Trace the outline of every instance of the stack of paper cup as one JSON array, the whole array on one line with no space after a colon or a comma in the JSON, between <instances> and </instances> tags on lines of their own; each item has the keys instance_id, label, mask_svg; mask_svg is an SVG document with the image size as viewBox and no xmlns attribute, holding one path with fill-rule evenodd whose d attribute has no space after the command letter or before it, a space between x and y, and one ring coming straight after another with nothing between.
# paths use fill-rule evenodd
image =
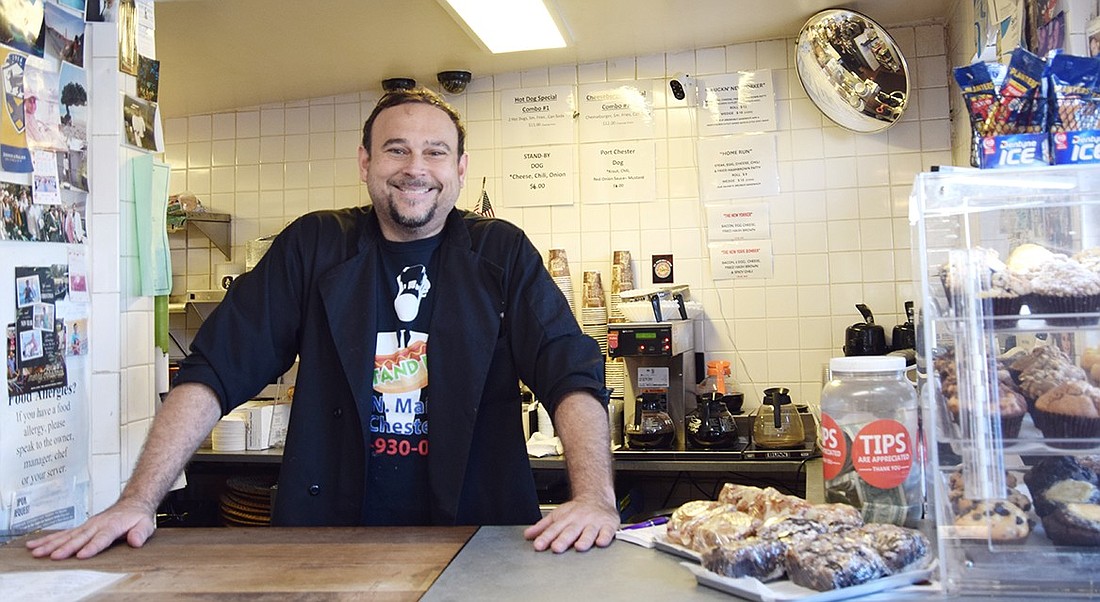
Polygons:
<instances>
[{"instance_id":1,"label":"stack of paper cup","mask_svg":"<svg viewBox=\"0 0 1100 602\"><path fill-rule=\"evenodd\" d=\"M634 276L629 250L622 250L613 252L613 261L612 265L609 302L609 322L615 323L628 321L619 308L620 299L619 292L635 289Z\"/></svg>"},{"instance_id":2,"label":"stack of paper cup","mask_svg":"<svg viewBox=\"0 0 1100 602\"><path fill-rule=\"evenodd\" d=\"M623 358L608 358L605 362L605 386L612 390L612 397L623 398L625 387L625 364Z\"/></svg>"},{"instance_id":3,"label":"stack of paper cup","mask_svg":"<svg viewBox=\"0 0 1100 602\"><path fill-rule=\"evenodd\" d=\"M549 252L548 269L554 281L558 286L567 300L572 313L576 316L576 310L574 298L573 288L565 249L551 249Z\"/></svg>"},{"instance_id":4,"label":"stack of paper cup","mask_svg":"<svg viewBox=\"0 0 1100 602\"><path fill-rule=\"evenodd\" d=\"M596 271L584 271L582 298L583 302L581 313L581 322L582 330L598 342L602 352L606 357L607 351L607 332L608 316L603 286L600 273Z\"/></svg>"},{"instance_id":5,"label":"stack of paper cup","mask_svg":"<svg viewBox=\"0 0 1100 602\"><path fill-rule=\"evenodd\" d=\"M212 432L212 447L214 451L227 452L232 451L244 451L246 447L246 423L242 416L230 414L218 421Z\"/></svg>"}]
</instances>

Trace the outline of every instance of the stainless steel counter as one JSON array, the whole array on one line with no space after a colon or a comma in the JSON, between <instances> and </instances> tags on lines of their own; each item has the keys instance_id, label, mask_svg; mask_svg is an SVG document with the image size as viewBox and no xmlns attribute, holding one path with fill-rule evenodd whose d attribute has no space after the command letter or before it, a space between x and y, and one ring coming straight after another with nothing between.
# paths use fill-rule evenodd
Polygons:
<instances>
[{"instance_id":1,"label":"stainless steel counter","mask_svg":"<svg viewBox=\"0 0 1100 602\"><path fill-rule=\"evenodd\" d=\"M530 542L523 538L524 527L485 527L480 528L422 597L421 601L513 600L559 602L571 600L726 600L737 600L726 594L697 585L692 574L671 555L620 541L605 549L593 549L586 553L568 552L560 554L534 552Z\"/></svg>"}]
</instances>

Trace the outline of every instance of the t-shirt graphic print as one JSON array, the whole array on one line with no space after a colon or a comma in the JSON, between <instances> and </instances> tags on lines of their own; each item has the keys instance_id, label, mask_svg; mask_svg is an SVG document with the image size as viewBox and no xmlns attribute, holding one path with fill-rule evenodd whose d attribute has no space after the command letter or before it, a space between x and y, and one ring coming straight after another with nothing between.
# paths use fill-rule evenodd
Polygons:
<instances>
[{"instance_id":1,"label":"t-shirt graphic print","mask_svg":"<svg viewBox=\"0 0 1100 602\"><path fill-rule=\"evenodd\" d=\"M382 259L385 274L389 274L387 286L379 287L378 302L380 306L374 370L372 404L369 426L371 443L365 516L367 524L386 525L430 524L427 461L429 450L428 425L428 326L431 315L431 283L427 269L436 244L428 247L417 242L388 245Z\"/></svg>"}]
</instances>

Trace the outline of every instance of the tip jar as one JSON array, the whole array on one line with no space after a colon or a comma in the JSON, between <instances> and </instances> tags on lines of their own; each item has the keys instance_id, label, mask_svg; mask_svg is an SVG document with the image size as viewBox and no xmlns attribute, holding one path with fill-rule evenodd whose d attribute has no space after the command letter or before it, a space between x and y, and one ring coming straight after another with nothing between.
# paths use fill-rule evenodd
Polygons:
<instances>
[{"instance_id":1,"label":"tip jar","mask_svg":"<svg viewBox=\"0 0 1100 602\"><path fill-rule=\"evenodd\" d=\"M896 356L853 356L832 359L829 364L831 378L824 386L821 397L821 443L826 502L844 503L860 508L865 521L916 527L923 514L923 467L918 428L918 400L916 390L905 377L906 359Z\"/></svg>"}]
</instances>

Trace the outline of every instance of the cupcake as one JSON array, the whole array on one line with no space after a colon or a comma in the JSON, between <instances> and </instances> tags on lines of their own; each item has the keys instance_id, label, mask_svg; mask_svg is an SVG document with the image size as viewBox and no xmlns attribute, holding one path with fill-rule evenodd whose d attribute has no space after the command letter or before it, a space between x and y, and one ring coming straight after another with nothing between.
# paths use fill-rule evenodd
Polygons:
<instances>
[{"instance_id":1,"label":"cupcake","mask_svg":"<svg viewBox=\"0 0 1100 602\"><path fill-rule=\"evenodd\" d=\"M963 275L958 267L948 264L941 267L940 276L945 291L948 304L952 307L956 306L956 296L963 293L966 283L961 279L968 277L978 278L978 297L982 302L985 315L998 316L1018 316L1031 287L1029 279L1011 269L1000 260L998 252L993 249L975 247L972 252L977 262L977 273L970 276ZM1017 319L1010 318L1005 320L997 320L996 325L1011 327L1016 325Z\"/></svg>"},{"instance_id":2,"label":"cupcake","mask_svg":"<svg viewBox=\"0 0 1100 602\"><path fill-rule=\"evenodd\" d=\"M1037 425L1047 439L1089 439L1100 436L1100 388L1095 387L1082 380L1075 380L1058 385L1045 393L1036 401L1033 413ZM1091 443L1086 442L1082 444L1049 444L1059 447L1090 447Z\"/></svg>"},{"instance_id":3,"label":"cupcake","mask_svg":"<svg viewBox=\"0 0 1100 602\"><path fill-rule=\"evenodd\" d=\"M1100 312L1100 272L1093 271L1084 265L1064 255L1056 254L1051 259L1041 264L1031 272L1032 295L1029 304L1034 313L1049 314L1076 314ZM1046 318L1047 324L1059 326L1089 325L1097 323L1097 317L1068 317Z\"/></svg>"},{"instance_id":4,"label":"cupcake","mask_svg":"<svg viewBox=\"0 0 1100 602\"><path fill-rule=\"evenodd\" d=\"M996 407L989 412L999 420L1002 439L1014 439L1018 437L1028 407L1024 397L1017 391L1013 385L1002 381L994 390L998 397ZM956 390L947 400L947 407L953 422L960 423L961 404Z\"/></svg>"}]
</instances>

